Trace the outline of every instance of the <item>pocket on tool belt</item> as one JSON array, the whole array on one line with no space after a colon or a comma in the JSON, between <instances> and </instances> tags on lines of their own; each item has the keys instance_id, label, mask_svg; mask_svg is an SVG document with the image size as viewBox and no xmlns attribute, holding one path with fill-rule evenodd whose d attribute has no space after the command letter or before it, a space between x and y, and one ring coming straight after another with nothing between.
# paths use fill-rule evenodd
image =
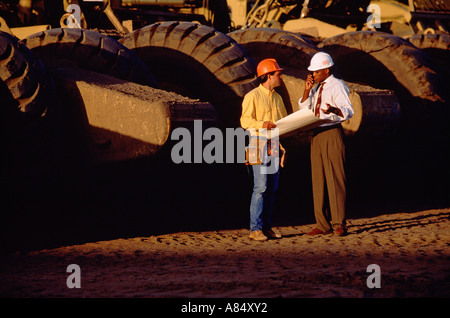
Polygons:
<instances>
[{"instance_id":1,"label":"pocket on tool belt","mask_svg":"<svg viewBox=\"0 0 450 318\"><path fill-rule=\"evenodd\" d=\"M248 165L259 165L263 163L264 161L265 156L265 152L267 148L268 143L266 138L262 138L258 136L253 136L255 137L251 137L249 144L245 149L245 164Z\"/></svg>"}]
</instances>

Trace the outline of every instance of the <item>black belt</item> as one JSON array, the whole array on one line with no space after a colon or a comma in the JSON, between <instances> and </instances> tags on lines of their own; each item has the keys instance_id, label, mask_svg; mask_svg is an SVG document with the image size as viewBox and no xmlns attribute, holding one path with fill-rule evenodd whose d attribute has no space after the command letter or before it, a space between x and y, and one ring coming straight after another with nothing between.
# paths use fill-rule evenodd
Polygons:
<instances>
[{"instance_id":1,"label":"black belt","mask_svg":"<svg viewBox=\"0 0 450 318\"><path fill-rule=\"evenodd\" d=\"M320 127L322 126L320 126L313 129L313 136L315 136L323 132L333 129L337 128L341 128L342 130L342 127L340 123L337 124L328 126Z\"/></svg>"}]
</instances>

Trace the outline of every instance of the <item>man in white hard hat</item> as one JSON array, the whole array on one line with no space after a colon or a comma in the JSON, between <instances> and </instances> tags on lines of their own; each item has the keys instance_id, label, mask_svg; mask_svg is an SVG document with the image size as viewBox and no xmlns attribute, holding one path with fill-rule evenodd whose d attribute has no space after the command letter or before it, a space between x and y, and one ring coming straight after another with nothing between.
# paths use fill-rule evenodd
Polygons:
<instances>
[{"instance_id":1,"label":"man in white hard hat","mask_svg":"<svg viewBox=\"0 0 450 318\"><path fill-rule=\"evenodd\" d=\"M265 59L258 64L257 69L257 75L261 84L246 94L242 104L242 114L240 120L242 128L257 131L263 129L271 129L276 127L275 122L287 115L284 103L281 96L273 89L281 85L282 81L282 71L275 59ZM272 217L274 206L275 193L277 191L279 179L279 170L267 172L268 163L259 162L251 165L253 174L253 191L250 206L250 233L249 238L258 241L264 241L270 238L281 238L281 234L273 231L272 226ZM267 151L267 147L263 147L263 151ZM279 157L274 159L279 161Z\"/></svg>"},{"instance_id":2,"label":"man in white hard hat","mask_svg":"<svg viewBox=\"0 0 450 318\"><path fill-rule=\"evenodd\" d=\"M311 164L314 210L316 226L308 235L328 234L334 231L335 235L341 236L346 234L345 213L346 189L346 179L344 166L345 156L345 147L343 141L343 131L340 123L353 116L353 109L349 97L349 91L346 85L340 80L334 77L330 68L335 64L329 54L322 52L318 52L312 57L308 70L312 72L307 78L303 95L299 102L300 109L308 108L319 118L329 121L314 129L311 144ZM315 88L313 83L319 83Z\"/></svg>"}]
</instances>

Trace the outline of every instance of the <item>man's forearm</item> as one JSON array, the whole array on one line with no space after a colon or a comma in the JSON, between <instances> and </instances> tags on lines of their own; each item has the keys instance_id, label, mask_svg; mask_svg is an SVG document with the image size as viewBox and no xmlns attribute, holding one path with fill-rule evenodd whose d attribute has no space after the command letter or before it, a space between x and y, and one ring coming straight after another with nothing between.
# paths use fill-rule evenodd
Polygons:
<instances>
[{"instance_id":1,"label":"man's forearm","mask_svg":"<svg viewBox=\"0 0 450 318\"><path fill-rule=\"evenodd\" d=\"M300 102L302 103L306 101L309 97L310 90L305 89L301 100Z\"/></svg>"}]
</instances>

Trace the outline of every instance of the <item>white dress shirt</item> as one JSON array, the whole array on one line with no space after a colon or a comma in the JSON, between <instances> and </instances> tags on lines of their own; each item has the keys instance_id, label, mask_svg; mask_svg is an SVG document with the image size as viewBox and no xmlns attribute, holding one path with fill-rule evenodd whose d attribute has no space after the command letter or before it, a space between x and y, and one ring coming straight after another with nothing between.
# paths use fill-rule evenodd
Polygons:
<instances>
[{"instance_id":1,"label":"white dress shirt","mask_svg":"<svg viewBox=\"0 0 450 318\"><path fill-rule=\"evenodd\" d=\"M333 125L351 118L354 113L349 97L349 91L345 83L331 75L324 80L319 115L319 119L325 119L333 121L331 122L322 124L321 127ZM299 105L300 109L306 108L310 109L313 113L317 102L319 85L310 90L310 95L303 103L299 99ZM343 118L331 112L327 115L322 111L328 109L327 103L333 107L339 108L342 112Z\"/></svg>"}]
</instances>

